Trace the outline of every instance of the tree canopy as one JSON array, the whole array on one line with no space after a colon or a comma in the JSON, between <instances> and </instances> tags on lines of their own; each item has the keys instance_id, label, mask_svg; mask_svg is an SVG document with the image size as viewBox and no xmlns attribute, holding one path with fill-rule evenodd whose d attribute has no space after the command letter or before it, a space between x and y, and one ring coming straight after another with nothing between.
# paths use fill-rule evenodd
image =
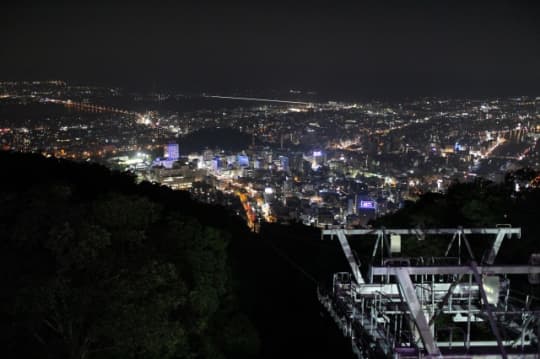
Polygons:
<instances>
[{"instance_id":1,"label":"tree canopy","mask_svg":"<svg viewBox=\"0 0 540 359\"><path fill-rule=\"evenodd\" d=\"M240 310L232 284L228 253L231 232L217 220L212 226L204 217L196 215L205 210L182 194L173 197L181 200L174 203L162 199L169 191L149 184L138 186L129 175L115 173L98 166L78 164L33 156L1 153L0 165L4 170L0 179L0 263L4 289L0 297L1 332L4 357L47 358L194 358L251 357L258 354L259 339L250 321Z\"/></svg>"},{"instance_id":2,"label":"tree canopy","mask_svg":"<svg viewBox=\"0 0 540 359\"><path fill-rule=\"evenodd\" d=\"M378 219L371 224L375 227L385 226L389 228L403 227L408 228L414 228L475 227L494 227L498 225L508 225L522 228L522 238L517 242L510 240L505 241L499 253L499 261L506 263L526 263L531 253L540 251L540 224L538 220L538 206L540 202L540 189L535 186L524 186L518 191L514 190L516 181L528 184L539 174L529 169L525 169L509 173L501 184L481 179L465 183L453 183L445 194L435 193L428 193L422 196L418 201L406 203L404 208L393 214ZM417 248L429 253L435 248L429 243L424 243ZM476 247L486 247L480 245Z\"/></svg>"}]
</instances>

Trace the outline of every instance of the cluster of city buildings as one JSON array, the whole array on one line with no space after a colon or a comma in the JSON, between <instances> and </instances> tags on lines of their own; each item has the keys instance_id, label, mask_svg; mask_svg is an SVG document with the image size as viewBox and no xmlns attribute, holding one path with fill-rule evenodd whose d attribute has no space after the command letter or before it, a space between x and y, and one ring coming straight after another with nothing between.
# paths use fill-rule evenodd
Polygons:
<instances>
[{"instance_id":1,"label":"cluster of city buildings","mask_svg":"<svg viewBox=\"0 0 540 359\"><path fill-rule=\"evenodd\" d=\"M41 153L45 155L100 162L113 168L135 172L138 178L189 191L201 200L235 206L255 230L261 221L300 222L309 225L365 226L374 217L397 210L407 200L412 200L429 191L444 191L453 181L467 181L480 176L495 181L501 181L507 172L523 167L540 169L540 98L528 97L481 99L454 99L428 98L398 102L365 101L361 102L274 101L262 99L242 101L242 97L234 97L234 107L224 98L207 97L157 93L145 94L128 93L120 89L69 85L61 81L0 83L0 145L2 149ZM252 139L241 150L200 144L200 149L184 149L184 137L207 128L233 128ZM203 102L202 106L186 106L195 102Z\"/></svg>"}]
</instances>

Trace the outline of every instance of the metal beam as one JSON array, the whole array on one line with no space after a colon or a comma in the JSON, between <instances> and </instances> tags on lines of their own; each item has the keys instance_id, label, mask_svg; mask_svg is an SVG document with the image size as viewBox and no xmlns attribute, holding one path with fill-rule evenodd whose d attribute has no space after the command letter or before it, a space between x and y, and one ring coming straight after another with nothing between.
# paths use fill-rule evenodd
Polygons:
<instances>
[{"instance_id":1,"label":"metal beam","mask_svg":"<svg viewBox=\"0 0 540 359\"><path fill-rule=\"evenodd\" d=\"M376 284L370 283L355 287L355 293L361 296L372 296L381 294L389 298L393 298L400 295L397 284L393 283L387 284ZM478 295L478 286L475 284L470 285L467 283L459 283L453 288L452 293L455 295L464 295L470 292ZM451 284L449 283L435 283L432 287L424 288L430 290L434 290L438 293L434 297L438 300L442 299L446 293L450 290Z\"/></svg>"},{"instance_id":2,"label":"metal beam","mask_svg":"<svg viewBox=\"0 0 540 359\"><path fill-rule=\"evenodd\" d=\"M430 356L439 356L440 352L437 346L431 330L415 290L414 284L412 283L409 272L404 268L396 268L396 275L399 283L403 298L409 309L411 317L413 320L418 330L423 343L426 350Z\"/></svg>"},{"instance_id":3,"label":"metal beam","mask_svg":"<svg viewBox=\"0 0 540 359\"><path fill-rule=\"evenodd\" d=\"M463 276L463 274L462 274L458 276L458 277L450 286L448 290L441 301L438 303L437 308L435 312L431 318L428 325L432 325L437 317L443 312L443 309L452 295L454 290L461 280Z\"/></svg>"},{"instance_id":4,"label":"metal beam","mask_svg":"<svg viewBox=\"0 0 540 359\"><path fill-rule=\"evenodd\" d=\"M322 235L337 235L338 232L342 232L346 235L378 235L383 233L389 234L412 235L419 235L424 234L428 235L441 234L454 234L458 232L465 234L497 234L502 231L506 234L514 234L520 237L521 235L521 228L510 228L505 227L501 228L465 228L461 229L453 228L427 229L392 229L388 228L384 229L327 229L322 231Z\"/></svg>"},{"instance_id":5,"label":"metal beam","mask_svg":"<svg viewBox=\"0 0 540 359\"><path fill-rule=\"evenodd\" d=\"M495 318L493 314L485 291L483 285L482 276L475 261L471 261L470 266L473 271L473 275L479 287L482 299L484 303L484 308L487 314L492 331L497 341L499 347L500 353L503 359L507 359L507 354L502 341L501 335L498 328Z\"/></svg>"},{"instance_id":6,"label":"metal beam","mask_svg":"<svg viewBox=\"0 0 540 359\"><path fill-rule=\"evenodd\" d=\"M493 264L504 239L506 237L507 233L507 232L502 230L504 228L501 228L501 231L497 234L496 238L491 248L490 249L488 254L482 264L486 264L491 265Z\"/></svg>"},{"instance_id":7,"label":"metal beam","mask_svg":"<svg viewBox=\"0 0 540 359\"><path fill-rule=\"evenodd\" d=\"M403 269L407 271L411 275L435 275L439 274L444 275L473 273L473 271L470 267L464 266L411 266L407 267L371 267L371 271L372 275L397 275L397 272ZM482 274L540 274L540 266L517 265L515 266L478 266L478 271Z\"/></svg>"},{"instance_id":8,"label":"metal beam","mask_svg":"<svg viewBox=\"0 0 540 359\"><path fill-rule=\"evenodd\" d=\"M471 347L489 347L496 346L498 345L497 341L489 341L485 340L487 341L471 341L470 344ZM454 347L454 348L459 346L459 344L455 345L459 341L447 342L438 341L437 343L439 347ZM512 346L515 342L516 341L510 340L504 340L502 342L504 346L508 346L508 347ZM526 340L526 344L528 345L532 342ZM537 356L534 357L537 358Z\"/></svg>"},{"instance_id":9,"label":"metal beam","mask_svg":"<svg viewBox=\"0 0 540 359\"><path fill-rule=\"evenodd\" d=\"M337 235L339 241L342 248L351 268L353 275L355 279L358 284L364 284L365 281L361 274L360 269L360 263L358 263L347 240L347 238L343 232L338 232Z\"/></svg>"}]
</instances>

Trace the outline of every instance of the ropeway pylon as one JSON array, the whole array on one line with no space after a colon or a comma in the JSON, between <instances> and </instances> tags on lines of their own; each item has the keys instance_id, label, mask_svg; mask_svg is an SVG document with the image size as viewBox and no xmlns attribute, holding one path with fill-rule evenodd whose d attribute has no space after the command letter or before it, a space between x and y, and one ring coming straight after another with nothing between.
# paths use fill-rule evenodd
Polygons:
<instances>
[{"instance_id":1,"label":"ropeway pylon","mask_svg":"<svg viewBox=\"0 0 540 359\"><path fill-rule=\"evenodd\" d=\"M510 289L510 279L524 275L529 276L529 282L537 282L540 275L540 257L534 254L527 265L494 265L497 255L505 238L521 238L521 228L498 227L494 228L416 229L327 229L322 231L322 238L337 237L352 271L335 273L330 290L317 289L319 299L346 336L350 337L353 351L359 358L419 358L423 357L454 358L540 358L540 312L534 309L534 304L540 304L540 299ZM448 238L449 243L443 257L408 257L401 253L402 236L407 240L426 240L436 237ZM348 241L352 236L375 238L370 266L362 266ZM477 263L467 236L495 237L484 254L481 261ZM457 252L457 256L449 257L451 251Z\"/></svg>"}]
</instances>

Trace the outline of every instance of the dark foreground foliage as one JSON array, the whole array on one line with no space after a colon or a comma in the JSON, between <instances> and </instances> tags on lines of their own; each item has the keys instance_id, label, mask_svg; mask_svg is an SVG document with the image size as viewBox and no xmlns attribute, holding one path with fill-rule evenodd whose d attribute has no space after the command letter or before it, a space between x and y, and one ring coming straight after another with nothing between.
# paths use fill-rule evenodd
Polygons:
<instances>
[{"instance_id":1,"label":"dark foreground foliage","mask_svg":"<svg viewBox=\"0 0 540 359\"><path fill-rule=\"evenodd\" d=\"M390 228L404 227L409 228L452 228L461 226L473 228L480 227L494 227L498 225L517 227L522 227L522 239L505 240L496 261L501 264L527 263L531 253L540 253L540 221L538 220L540 212L540 188L532 186L528 187L522 186L519 192L515 192L515 182L530 183L538 175L533 171L526 169L508 174L504 182L496 183L481 179L466 183L456 183L451 186L446 194L432 193L425 194L416 202L407 203L404 208L394 214L379 219L373 223L374 228L384 226ZM429 253L435 249L430 247L430 240L417 245L425 253ZM475 254L482 255L481 251L491 244L492 238L482 244L478 243L477 247L480 251Z\"/></svg>"},{"instance_id":2,"label":"dark foreground foliage","mask_svg":"<svg viewBox=\"0 0 540 359\"><path fill-rule=\"evenodd\" d=\"M234 227L229 214L220 208L201 205L190 200L187 194L148 184L136 185L129 175L111 172L101 166L81 164L29 155L0 153L0 270L3 288L0 300L2 358L195 358L252 357L258 355L259 339L248 317L241 311L232 286L230 266L228 262L228 247L234 232L227 229Z\"/></svg>"}]
</instances>

